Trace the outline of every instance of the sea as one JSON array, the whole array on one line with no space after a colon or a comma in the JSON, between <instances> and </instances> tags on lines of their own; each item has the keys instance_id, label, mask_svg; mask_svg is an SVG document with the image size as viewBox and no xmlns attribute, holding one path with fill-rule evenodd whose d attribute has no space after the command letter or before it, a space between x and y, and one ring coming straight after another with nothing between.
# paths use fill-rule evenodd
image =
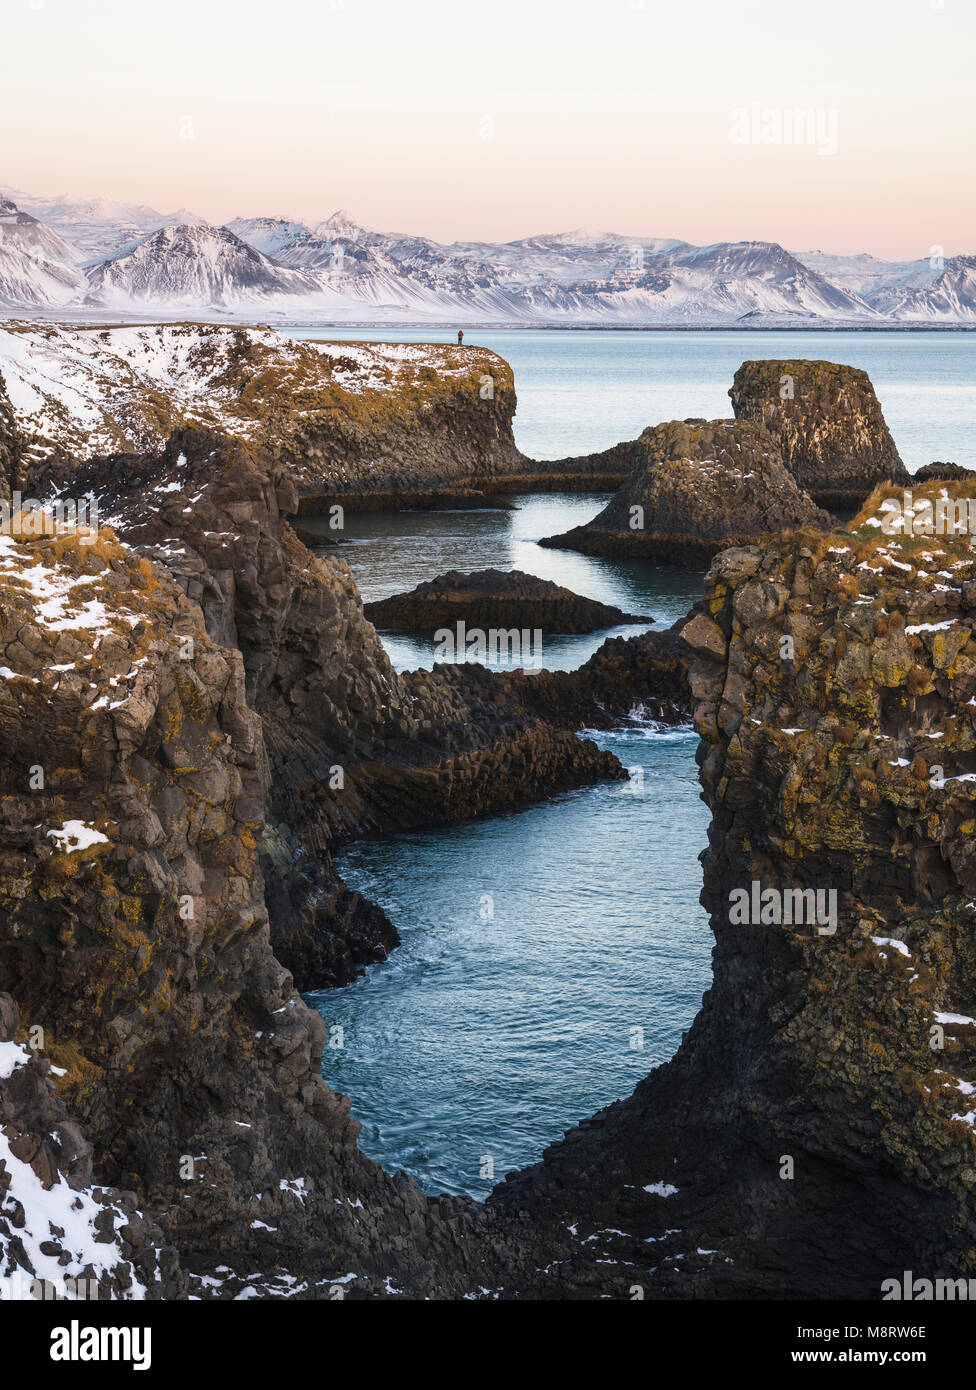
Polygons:
<instances>
[{"instance_id":1,"label":"sea","mask_svg":"<svg viewBox=\"0 0 976 1390\"><path fill-rule=\"evenodd\" d=\"M587 735L619 756L631 778L557 796L541 804L467 823L355 842L341 853L338 866L349 884L383 906L399 929L403 945L345 988L307 995L331 1029L322 1072L332 1087L349 1095L362 1127L360 1146L390 1170L404 1169L426 1189L483 1198L508 1171L534 1162L567 1128L630 1091L644 1075L673 1056L710 982L712 938L699 898L708 813L700 799L693 730L657 727L638 713L628 728ZM976 465L976 334L943 332L524 330L465 331L465 344L490 347L513 365L517 396L516 443L530 457L555 458L601 450L663 419L730 416L728 393L736 367L755 358L821 358L866 369L900 452L910 471L936 460ZM608 494L503 497L483 511L348 513L341 547L366 601L403 591L448 569L519 568L646 618L646 626L670 627L701 594L703 575L544 549L537 542L595 516ZM638 625L544 642L542 665L573 670L609 636L646 630ZM306 330L294 336L360 341L455 342L455 333ZM398 670L434 664L432 641L382 633L383 642Z\"/></svg>"}]
</instances>

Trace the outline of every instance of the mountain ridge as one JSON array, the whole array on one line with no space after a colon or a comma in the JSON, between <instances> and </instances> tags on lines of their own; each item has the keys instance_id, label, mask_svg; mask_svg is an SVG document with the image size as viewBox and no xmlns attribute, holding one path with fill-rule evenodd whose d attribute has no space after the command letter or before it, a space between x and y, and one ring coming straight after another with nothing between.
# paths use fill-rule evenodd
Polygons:
<instances>
[{"instance_id":1,"label":"mountain ridge","mask_svg":"<svg viewBox=\"0 0 976 1390\"><path fill-rule=\"evenodd\" d=\"M933 254L913 262L887 262L862 252L847 257L816 251L797 254L770 240L723 241L700 246L676 238L636 237L587 228L540 234L503 243L468 241L442 244L427 237L367 228L344 208L315 223L275 216L237 217L219 228L185 209L173 214L107 199L38 198L0 184L0 309L92 308L118 311L214 310L229 316L259 309L265 317L353 323L561 324L632 327L793 327L976 326L976 257Z\"/></svg>"}]
</instances>

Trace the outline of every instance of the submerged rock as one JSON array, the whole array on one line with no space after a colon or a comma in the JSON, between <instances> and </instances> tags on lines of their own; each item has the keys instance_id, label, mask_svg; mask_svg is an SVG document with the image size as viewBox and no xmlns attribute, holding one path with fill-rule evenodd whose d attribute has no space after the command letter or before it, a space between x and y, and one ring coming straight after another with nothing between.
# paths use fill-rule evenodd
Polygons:
<instances>
[{"instance_id":1,"label":"submerged rock","mask_svg":"<svg viewBox=\"0 0 976 1390\"><path fill-rule=\"evenodd\" d=\"M414 590L364 605L365 614L377 627L419 632L432 632L442 628L452 628L459 621L476 628L537 628L550 633L588 633L602 628L630 623L651 623L653 618L627 614L618 608L585 598L562 586L518 570L506 571L491 568L474 572L450 571L418 585Z\"/></svg>"},{"instance_id":2,"label":"submerged rock","mask_svg":"<svg viewBox=\"0 0 976 1390\"><path fill-rule=\"evenodd\" d=\"M729 393L736 418L761 423L778 439L785 465L799 483L820 505L843 510L860 506L875 486L884 481L907 482L911 479L897 452L869 377L863 370L826 361L796 360L745 361L737 371Z\"/></svg>"},{"instance_id":3,"label":"submerged rock","mask_svg":"<svg viewBox=\"0 0 976 1390\"><path fill-rule=\"evenodd\" d=\"M826 526L830 520L803 492L783 465L777 443L762 426L731 420L711 421L688 420L670 422L646 429L638 440L639 458L620 491L594 520L564 534L544 540L543 545L617 557L631 556L686 568L703 568L715 553L724 548L804 526Z\"/></svg>"}]
</instances>

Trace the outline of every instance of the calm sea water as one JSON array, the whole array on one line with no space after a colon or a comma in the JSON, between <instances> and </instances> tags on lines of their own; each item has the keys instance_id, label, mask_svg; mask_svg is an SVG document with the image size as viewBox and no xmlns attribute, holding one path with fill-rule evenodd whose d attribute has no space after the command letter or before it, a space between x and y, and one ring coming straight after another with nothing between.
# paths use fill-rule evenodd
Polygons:
<instances>
[{"instance_id":1,"label":"calm sea water","mask_svg":"<svg viewBox=\"0 0 976 1390\"><path fill-rule=\"evenodd\" d=\"M699 800L694 751L697 740L691 732L635 732L596 736L632 770L631 780L566 794L546 804L477 822L354 845L340 859L346 881L382 904L400 929L404 945L362 979L340 990L307 996L330 1025L342 1025L344 1047L325 1051L323 1073L331 1085L353 1097L353 1111L363 1122L360 1146L390 1169L404 1168L428 1190L484 1196L505 1172L539 1159L543 1148L575 1122L629 1091L653 1066L668 1059L695 1015L708 980L712 938L698 900L701 873L695 857L705 840L708 812Z\"/></svg>"},{"instance_id":2,"label":"calm sea water","mask_svg":"<svg viewBox=\"0 0 976 1390\"><path fill-rule=\"evenodd\" d=\"M364 1150L392 1169L404 1168L427 1188L483 1197L507 1170L530 1163L571 1124L630 1091L643 1074L672 1055L709 982L712 938L698 899L708 814L699 798L693 733L639 728L594 736L632 771L631 782L581 790L510 815L352 845L339 860L347 882L384 906L404 938L398 952L348 987L308 997L329 1024L342 1026L343 1047L326 1049L323 1071L330 1084L351 1096ZM937 457L967 462L975 418L976 339L962 335L527 332L465 335L502 353L515 367L519 399L517 441L528 454L553 457L602 448L663 417L728 414L727 390L735 367L747 356L817 356L864 366L873 378L903 456L912 468ZM536 541L594 516L607 497L546 495L513 499L512 510L349 514L341 555L349 562L366 600L387 596L451 568L520 568L669 626L701 594L701 577L540 548ZM544 665L575 668L608 634L547 640ZM383 634L398 669L432 664L431 642ZM425 340L426 334L389 334L398 340Z\"/></svg>"},{"instance_id":3,"label":"calm sea water","mask_svg":"<svg viewBox=\"0 0 976 1390\"><path fill-rule=\"evenodd\" d=\"M976 333L823 332L527 330L466 330L466 343L492 348L513 366L518 402L514 428L519 447L531 457L554 458L596 451L637 436L646 425L688 416L727 417L733 412L727 395L736 368L747 359L800 357L830 360L865 369L870 376L903 459L910 470L937 459L976 465ZM342 330L332 333L310 330L295 336L334 337L360 341L382 337L390 341L455 341L456 334L432 331L379 333Z\"/></svg>"},{"instance_id":4,"label":"calm sea water","mask_svg":"<svg viewBox=\"0 0 976 1390\"><path fill-rule=\"evenodd\" d=\"M538 539L567 530L593 517L609 499L609 494L577 495L544 494L512 499L512 508L479 511L346 513L343 543L334 549L351 567L366 601L403 591L452 568L464 571L483 568L519 569L566 586L590 598L615 605L627 614L650 616L656 626L669 626L685 614L702 592L702 575L658 570L640 562L622 563L539 547ZM648 629L647 624L619 626L592 634L545 637L541 663L549 669L574 669L591 655L609 635L631 635ZM383 632L385 645L397 669L429 668L435 659L433 639ZM328 523L311 517L303 519L302 526L329 535Z\"/></svg>"}]
</instances>

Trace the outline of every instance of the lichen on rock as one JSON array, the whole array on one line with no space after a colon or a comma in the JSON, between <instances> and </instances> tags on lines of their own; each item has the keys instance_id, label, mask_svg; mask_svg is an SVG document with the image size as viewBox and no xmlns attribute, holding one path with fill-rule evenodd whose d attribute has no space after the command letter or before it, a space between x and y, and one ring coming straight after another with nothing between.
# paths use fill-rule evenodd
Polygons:
<instances>
[{"instance_id":1,"label":"lichen on rock","mask_svg":"<svg viewBox=\"0 0 976 1390\"><path fill-rule=\"evenodd\" d=\"M785 359L746 361L739 367L729 392L736 418L763 424L779 442L784 463L797 481L820 505L841 510L858 508L877 484L887 481L906 483L910 477L900 458L869 377L863 370L827 361Z\"/></svg>"},{"instance_id":2,"label":"lichen on rock","mask_svg":"<svg viewBox=\"0 0 976 1390\"><path fill-rule=\"evenodd\" d=\"M718 550L807 525L827 525L829 520L804 493L784 467L776 441L761 425L729 420L708 421L688 419L647 428L637 442L638 458L622 488L595 519L566 533L541 542L546 546L576 549L584 553L639 558L689 568L703 568Z\"/></svg>"}]
</instances>

